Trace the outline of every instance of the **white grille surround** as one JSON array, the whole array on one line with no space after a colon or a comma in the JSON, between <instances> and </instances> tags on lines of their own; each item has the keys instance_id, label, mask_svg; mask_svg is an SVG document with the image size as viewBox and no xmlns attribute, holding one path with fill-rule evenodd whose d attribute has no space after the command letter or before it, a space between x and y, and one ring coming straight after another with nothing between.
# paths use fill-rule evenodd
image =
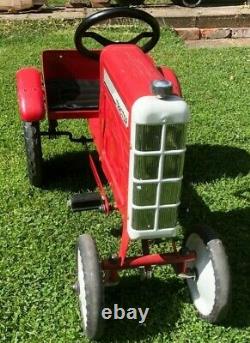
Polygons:
<instances>
[{"instance_id":1,"label":"white grille surround","mask_svg":"<svg viewBox=\"0 0 250 343\"><path fill-rule=\"evenodd\" d=\"M188 107L186 103L181 97L171 95L164 99L154 96L147 96L139 98L132 106L131 115L130 151L129 170L128 203L128 220L127 224L129 237L132 239L149 239L165 237L174 237L176 234L177 210L179 204L179 200L185 151L185 128L190 116ZM182 136L180 135L181 146L175 143L175 139L178 138L176 133L180 132L180 127L183 132ZM143 137L137 137L140 132L149 132L145 137L146 141L143 142ZM155 130L160 134L154 135L150 138L150 132ZM153 149L149 149L152 144Z\"/></svg>"}]
</instances>

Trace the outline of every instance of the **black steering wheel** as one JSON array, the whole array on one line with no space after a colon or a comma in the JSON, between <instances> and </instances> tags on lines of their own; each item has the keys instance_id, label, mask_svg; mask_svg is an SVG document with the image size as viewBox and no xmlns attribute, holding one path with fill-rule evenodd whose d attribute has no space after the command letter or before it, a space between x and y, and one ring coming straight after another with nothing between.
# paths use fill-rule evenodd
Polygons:
<instances>
[{"instance_id":1,"label":"black steering wheel","mask_svg":"<svg viewBox=\"0 0 250 343\"><path fill-rule=\"evenodd\" d=\"M112 8L97 12L88 17L83 20L77 28L75 34L74 39L75 45L77 49L82 55L87 56L94 59L98 59L100 55L100 51L92 50L86 48L83 42L84 38L92 38L103 46L114 44L137 44L141 39L146 38L150 38L141 48L144 53L148 52L155 46L159 39L160 35L160 28L158 23L156 19L146 12L133 8L127 8ZM102 21L120 17L126 17L136 19L146 23L151 27L152 31L144 31L139 34L135 37L128 41L113 41L108 39L97 33L90 31L86 31L91 27L96 24Z\"/></svg>"}]
</instances>

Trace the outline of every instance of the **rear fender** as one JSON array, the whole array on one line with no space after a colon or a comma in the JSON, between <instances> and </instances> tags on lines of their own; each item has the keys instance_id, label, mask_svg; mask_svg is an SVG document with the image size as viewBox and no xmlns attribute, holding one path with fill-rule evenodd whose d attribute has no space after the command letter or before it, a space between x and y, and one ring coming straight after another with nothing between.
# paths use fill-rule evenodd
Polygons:
<instances>
[{"instance_id":1,"label":"rear fender","mask_svg":"<svg viewBox=\"0 0 250 343\"><path fill-rule=\"evenodd\" d=\"M180 96L181 98L182 94L181 87L178 79L174 71L171 69L167 67L163 66L159 67L158 68L158 69L163 75L165 79L170 81L172 84L172 93L177 96Z\"/></svg>"},{"instance_id":2,"label":"rear fender","mask_svg":"<svg viewBox=\"0 0 250 343\"><path fill-rule=\"evenodd\" d=\"M17 95L18 101L19 112L21 120L30 122L43 120L45 116L45 99L44 92L42 84L42 77L41 73L38 69L31 67L19 70L16 74Z\"/></svg>"}]
</instances>

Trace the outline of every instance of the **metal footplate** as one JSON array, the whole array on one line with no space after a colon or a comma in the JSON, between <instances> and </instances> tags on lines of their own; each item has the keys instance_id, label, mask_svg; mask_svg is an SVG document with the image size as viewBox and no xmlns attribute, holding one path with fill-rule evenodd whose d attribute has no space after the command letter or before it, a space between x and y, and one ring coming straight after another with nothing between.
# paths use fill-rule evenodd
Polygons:
<instances>
[{"instance_id":1,"label":"metal footplate","mask_svg":"<svg viewBox=\"0 0 250 343\"><path fill-rule=\"evenodd\" d=\"M91 192L93 193L87 192L79 194L74 195L68 200L67 204L70 209L74 212L78 211L97 210L102 210L103 206L102 198L101 197L99 193Z\"/></svg>"}]
</instances>

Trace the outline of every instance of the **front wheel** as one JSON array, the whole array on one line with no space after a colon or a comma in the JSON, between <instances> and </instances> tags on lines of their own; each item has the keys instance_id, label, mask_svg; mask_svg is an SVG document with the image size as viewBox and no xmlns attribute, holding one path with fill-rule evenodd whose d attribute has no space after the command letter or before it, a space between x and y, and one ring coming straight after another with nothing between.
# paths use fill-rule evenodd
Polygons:
<instances>
[{"instance_id":1,"label":"front wheel","mask_svg":"<svg viewBox=\"0 0 250 343\"><path fill-rule=\"evenodd\" d=\"M24 138L26 151L27 165L28 173L30 182L32 186L38 187L42 186L43 168L43 163L41 143L40 128L39 122L24 122L23 124Z\"/></svg>"},{"instance_id":2,"label":"front wheel","mask_svg":"<svg viewBox=\"0 0 250 343\"><path fill-rule=\"evenodd\" d=\"M79 236L77 247L77 265L78 283L77 287L78 291L80 308L81 315L84 332L89 339L95 339L100 338L103 330L103 319L101 315L104 300L103 291L103 286L101 272L96 246L91 236L87 234L84 234Z\"/></svg>"},{"instance_id":3,"label":"front wheel","mask_svg":"<svg viewBox=\"0 0 250 343\"><path fill-rule=\"evenodd\" d=\"M185 241L184 246L191 251L195 251L197 255L196 260L188 264L188 268L194 272L195 278L187 280L188 287L191 295L192 300L201 317L211 323L219 322L224 319L229 306L230 294L230 273L227 256L222 243L213 230L203 227L189 234Z\"/></svg>"}]
</instances>

